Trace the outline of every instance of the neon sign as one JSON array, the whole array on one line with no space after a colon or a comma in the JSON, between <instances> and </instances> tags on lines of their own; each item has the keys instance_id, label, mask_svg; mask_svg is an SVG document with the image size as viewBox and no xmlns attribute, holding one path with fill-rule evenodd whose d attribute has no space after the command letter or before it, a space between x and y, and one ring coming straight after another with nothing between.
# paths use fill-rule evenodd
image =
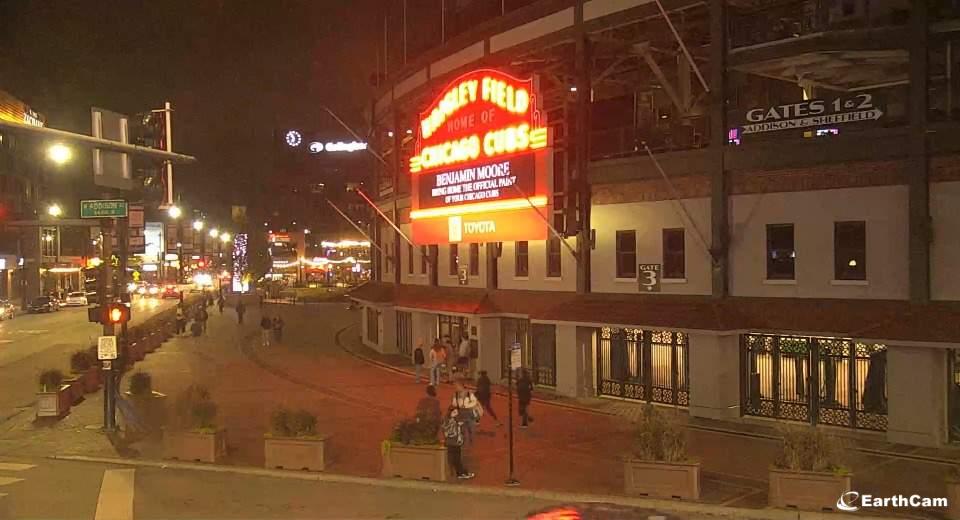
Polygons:
<instances>
[{"instance_id":1,"label":"neon sign","mask_svg":"<svg viewBox=\"0 0 960 520\"><path fill-rule=\"evenodd\" d=\"M549 144L548 131L540 114L534 78L523 80L495 70L484 69L465 74L450 83L420 115L415 149L408 166L412 175L412 206L410 214L415 244L429 244L466 241L536 240L546 238L546 227L537 209L549 205L549 154L540 154Z\"/></svg>"}]
</instances>

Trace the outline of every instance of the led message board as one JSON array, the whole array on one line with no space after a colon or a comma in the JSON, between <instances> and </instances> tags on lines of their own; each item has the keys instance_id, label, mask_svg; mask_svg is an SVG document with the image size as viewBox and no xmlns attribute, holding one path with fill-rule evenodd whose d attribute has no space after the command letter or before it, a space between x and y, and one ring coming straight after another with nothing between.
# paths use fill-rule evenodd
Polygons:
<instances>
[{"instance_id":1,"label":"led message board","mask_svg":"<svg viewBox=\"0 0 960 520\"><path fill-rule=\"evenodd\" d=\"M468 73L451 82L421 114L415 151L409 163L412 180L412 208L410 214L414 242L419 245L465 242L486 242L547 239L548 196L551 192L549 171L548 130L539 112L534 79L521 80L495 70L484 69Z\"/></svg>"}]
</instances>

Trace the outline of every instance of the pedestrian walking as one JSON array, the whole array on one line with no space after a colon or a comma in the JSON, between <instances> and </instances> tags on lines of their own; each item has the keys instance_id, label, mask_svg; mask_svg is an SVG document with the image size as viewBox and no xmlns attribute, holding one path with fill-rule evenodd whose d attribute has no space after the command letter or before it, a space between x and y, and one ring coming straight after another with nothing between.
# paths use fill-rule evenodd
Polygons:
<instances>
[{"instance_id":1,"label":"pedestrian walking","mask_svg":"<svg viewBox=\"0 0 960 520\"><path fill-rule=\"evenodd\" d=\"M473 392L466 389L463 384L462 380L458 379L455 384L455 391L452 399L451 406L457 409L459 413L459 417L464 429L466 443L472 444L474 439L474 432L475 428L483 414L483 410Z\"/></svg>"},{"instance_id":2,"label":"pedestrian walking","mask_svg":"<svg viewBox=\"0 0 960 520\"><path fill-rule=\"evenodd\" d=\"M207 326L207 321L209 317L207 310L203 307L200 307L198 314L198 320L200 323L202 333L206 334Z\"/></svg>"},{"instance_id":3,"label":"pedestrian walking","mask_svg":"<svg viewBox=\"0 0 960 520\"><path fill-rule=\"evenodd\" d=\"M272 322L270 318L266 316L263 316L260 323L261 331L261 345L264 347L269 347L271 342Z\"/></svg>"},{"instance_id":4,"label":"pedestrian walking","mask_svg":"<svg viewBox=\"0 0 960 520\"><path fill-rule=\"evenodd\" d=\"M239 324L243 324L243 319L245 311L245 307L242 301L238 299L237 303L235 307L235 310L237 314Z\"/></svg>"},{"instance_id":5,"label":"pedestrian walking","mask_svg":"<svg viewBox=\"0 0 960 520\"><path fill-rule=\"evenodd\" d=\"M273 319L272 324L273 331L275 339L277 343L281 342L282 340L283 329L285 324L282 318L278 315Z\"/></svg>"},{"instance_id":6,"label":"pedestrian walking","mask_svg":"<svg viewBox=\"0 0 960 520\"><path fill-rule=\"evenodd\" d=\"M445 361L445 352L438 338L434 343L429 352L430 380L430 385L437 386L439 385Z\"/></svg>"},{"instance_id":7,"label":"pedestrian walking","mask_svg":"<svg viewBox=\"0 0 960 520\"><path fill-rule=\"evenodd\" d=\"M461 377L466 378L470 378L469 369L470 359L469 357L471 348L469 336L465 331L458 346L457 357L457 369Z\"/></svg>"},{"instance_id":8,"label":"pedestrian walking","mask_svg":"<svg viewBox=\"0 0 960 520\"><path fill-rule=\"evenodd\" d=\"M521 428L527 428L529 423L533 423L533 417L529 415L528 409L532 398L533 385L528 372L526 369L522 369L519 377L517 381L517 386L519 409L519 414L522 420L521 424Z\"/></svg>"},{"instance_id":9,"label":"pedestrian walking","mask_svg":"<svg viewBox=\"0 0 960 520\"><path fill-rule=\"evenodd\" d=\"M449 335L444 335L442 341L442 347L444 351L444 368L443 372L447 383L452 382L452 375L455 359L455 352Z\"/></svg>"},{"instance_id":10,"label":"pedestrian walking","mask_svg":"<svg viewBox=\"0 0 960 520\"><path fill-rule=\"evenodd\" d=\"M217 303L218 305L220 315L222 315L224 309L225 303L224 299L221 294L219 298Z\"/></svg>"},{"instance_id":11,"label":"pedestrian walking","mask_svg":"<svg viewBox=\"0 0 960 520\"><path fill-rule=\"evenodd\" d=\"M502 426L502 422L498 418L496 414L491 405L492 394L491 383L486 370L480 370L475 394L477 399L484 410L496 421L498 426Z\"/></svg>"},{"instance_id":12,"label":"pedestrian walking","mask_svg":"<svg viewBox=\"0 0 960 520\"><path fill-rule=\"evenodd\" d=\"M444 441L447 449L449 462L455 471L458 478L463 480L474 478L475 474L468 471L464 466L462 458L462 447L464 443L463 428L458 416L459 414L456 408L450 407L446 418L443 424Z\"/></svg>"},{"instance_id":13,"label":"pedestrian walking","mask_svg":"<svg viewBox=\"0 0 960 520\"><path fill-rule=\"evenodd\" d=\"M423 349L423 343L424 342L420 341L415 349L413 353L413 358L416 378L416 382L418 385L421 381L423 367L425 360Z\"/></svg>"},{"instance_id":14,"label":"pedestrian walking","mask_svg":"<svg viewBox=\"0 0 960 520\"><path fill-rule=\"evenodd\" d=\"M178 305L176 309L176 331L179 336L185 332L186 324L186 318L183 307L182 305Z\"/></svg>"}]
</instances>

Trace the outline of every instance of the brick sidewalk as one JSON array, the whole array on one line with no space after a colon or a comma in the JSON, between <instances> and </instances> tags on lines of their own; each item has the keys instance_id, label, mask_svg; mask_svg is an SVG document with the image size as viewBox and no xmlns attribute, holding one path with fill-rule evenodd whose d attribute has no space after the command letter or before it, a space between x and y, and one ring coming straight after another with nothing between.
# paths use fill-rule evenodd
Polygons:
<instances>
[{"instance_id":1,"label":"brick sidewalk","mask_svg":"<svg viewBox=\"0 0 960 520\"><path fill-rule=\"evenodd\" d=\"M209 386L219 407L219 421L228 429L229 464L263 466L263 437L271 411L279 406L305 408L318 415L320 431L331 434L329 472L361 476L380 475L380 442L387 437L397 419L411 415L424 390L407 372L381 367L339 347L336 334L357 320L340 303L323 306L266 305L261 312L254 301L249 305L245 325L238 325L231 308L220 317L214 309L206 336L174 338L136 367L152 374L156 390L172 395L195 381ZM629 453L633 431L629 421L614 414L583 410L568 403L535 402L530 411L537 420L528 430L515 430L516 475L523 487L597 494L622 494L622 457ZM778 442L769 439L690 429L691 454L700 460L704 471L702 501L709 503L743 507L763 507L766 503L766 472L778 449ZM941 496L944 467L894 459L877 455L859 454L853 462L855 489L880 496L896 492ZM478 478L462 485L501 485L507 475L507 432L485 417L474 446L468 449L467 461ZM267 349L260 347L257 327L262 311L270 316L281 313L287 325L284 341ZM504 420L508 406L505 396L494 396L493 407ZM136 445L144 458L160 458L156 445ZM453 387L444 383L439 390L441 404L449 403ZM96 403L81 404L82 414L96 415ZM348 331L339 337L345 344L357 338ZM66 448L73 440L65 433L60 439ZM909 484L901 476L910 474Z\"/></svg>"}]
</instances>

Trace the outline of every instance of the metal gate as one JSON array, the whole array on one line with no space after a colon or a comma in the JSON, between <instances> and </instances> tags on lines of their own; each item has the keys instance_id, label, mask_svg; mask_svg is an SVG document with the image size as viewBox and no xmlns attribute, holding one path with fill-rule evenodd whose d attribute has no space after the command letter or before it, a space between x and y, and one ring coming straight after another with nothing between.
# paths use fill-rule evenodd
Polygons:
<instances>
[{"instance_id":1,"label":"metal gate","mask_svg":"<svg viewBox=\"0 0 960 520\"><path fill-rule=\"evenodd\" d=\"M765 334L745 334L741 336L742 352L741 364L743 371L741 394L743 414L789 420L882 431L887 429L886 392L886 346L881 344L865 344L848 339L773 335Z\"/></svg>"},{"instance_id":2,"label":"metal gate","mask_svg":"<svg viewBox=\"0 0 960 520\"><path fill-rule=\"evenodd\" d=\"M605 327L600 329L597 353L597 392L601 395L684 406L689 406L688 336L682 332L668 331L646 331L639 329L620 329Z\"/></svg>"},{"instance_id":3,"label":"metal gate","mask_svg":"<svg viewBox=\"0 0 960 520\"><path fill-rule=\"evenodd\" d=\"M413 336L412 331L412 316L411 312L397 311L397 344L399 353L406 355L410 355L412 351Z\"/></svg>"}]
</instances>

